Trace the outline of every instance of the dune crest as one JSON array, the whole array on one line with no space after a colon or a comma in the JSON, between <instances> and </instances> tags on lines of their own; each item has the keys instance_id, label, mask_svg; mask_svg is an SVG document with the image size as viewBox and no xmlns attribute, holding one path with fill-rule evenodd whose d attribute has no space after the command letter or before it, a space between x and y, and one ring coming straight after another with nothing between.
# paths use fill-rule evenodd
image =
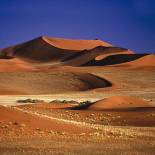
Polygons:
<instances>
[{"instance_id":1,"label":"dune crest","mask_svg":"<svg viewBox=\"0 0 155 155\"><path fill-rule=\"evenodd\" d=\"M108 43L97 39L93 40L81 40L67 39L59 38L55 38L44 36L41 37L41 38L48 43L52 45L61 49L77 50L91 49L96 47L99 46L103 46L107 47L112 46L112 45Z\"/></svg>"},{"instance_id":2,"label":"dune crest","mask_svg":"<svg viewBox=\"0 0 155 155\"><path fill-rule=\"evenodd\" d=\"M107 54L102 54L96 57L95 60L98 61L102 60L107 57L111 55L111 53L105 53ZM123 54L134 54L134 52L130 50L126 49L125 48ZM114 54L113 52L113 56L114 55L122 54L122 50L121 49L116 49Z\"/></svg>"}]
</instances>

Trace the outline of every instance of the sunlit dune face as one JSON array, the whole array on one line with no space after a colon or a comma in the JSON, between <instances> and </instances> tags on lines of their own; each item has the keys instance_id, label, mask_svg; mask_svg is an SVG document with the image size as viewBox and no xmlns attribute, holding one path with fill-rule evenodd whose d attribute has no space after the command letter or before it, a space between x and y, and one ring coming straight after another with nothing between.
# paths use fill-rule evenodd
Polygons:
<instances>
[{"instance_id":1,"label":"sunlit dune face","mask_svg":"<svg viewBox=\"0 0 155 155\"><path fill-rule=\"evenodd\" d=\"M64 39L56 38L42 37L43 39L52 45L54 45L56 47L64 49L77 50L91 49L96 47L99 46L107 46L105 47L112 46L108 43L104 42L100 40L80 40Z\"/></svg>"},{"instance_id":2,"label":"sunlit dune face","mask_svg":"<svg viewBox=\"0 0 155 155\"><path fill-rule=\"evenodd\" d=\"M88 109L97 110L115 109L125 109L145 107L152 107L154 106L146 102L141 99L135 98L136 97L124 96L113 96L109 98L108 98L98 101L90 106L89 108L88 106Z\"/></svg>"}]
</instances>

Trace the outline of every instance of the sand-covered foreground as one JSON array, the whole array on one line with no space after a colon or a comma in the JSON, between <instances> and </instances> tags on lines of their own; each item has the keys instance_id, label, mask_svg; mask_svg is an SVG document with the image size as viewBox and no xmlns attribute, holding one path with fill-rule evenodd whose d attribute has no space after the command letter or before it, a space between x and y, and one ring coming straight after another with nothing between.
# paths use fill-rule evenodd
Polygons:
<instances>
[{"instance_id":1,"label":"sand-covered foreground","mask_svg":"<svg viewBox=\"0 0 155 155\"><path fill-rule=\"evenodd\" d=\"M136 117L139 111L132 112L124 111L124 113L120 112L112 112L108 111L100 113L93 111L81 111L71 110L65 109L74 106L73 104L64 104L60 103L54 104L43 103L43 104L28 105L12 107L0 107L0 138L1 136L0 145L0 153L3 154L60 154L95 154L101 154L106 153L110 155L116 154L120 154L125 151L127 155L128 154L148 154L153 155L155 150L155 134L154 136L155 128L153 127L147 127L151 120L149 119L154 119L155 115L155 110L145 111L147 110L141 111L140 118L141 116L143 120L146 116L145 124L142 124L146 127L136 127L139 123L140 119ZM105 125L100 124L98 121L101 117L102 113L104 119L110 122L120 122L126 120L125 124L120 124L120 126L112 126L111 124ZM135 124L128 121L135 119ZM131 117L134 113L135 117Z\"/></svg>"}]
</instances>

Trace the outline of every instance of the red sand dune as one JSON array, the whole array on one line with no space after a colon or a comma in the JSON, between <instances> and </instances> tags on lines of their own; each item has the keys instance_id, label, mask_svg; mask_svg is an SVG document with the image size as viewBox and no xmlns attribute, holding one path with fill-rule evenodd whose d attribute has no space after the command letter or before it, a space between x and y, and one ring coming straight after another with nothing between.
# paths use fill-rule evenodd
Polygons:
<instances>
[{"instance_id":1,"label":"red sand dune","mask_svg":"<svg viewBox=\"0 0 155 155\"><path fill-rule=\"evenodd\" d=\"M71 55L75 53L85 49L89 49L93 48L97 46L111 46L110 44L103 42L99 40L74 40L55 38L44 37L41 37L34 39L24 43L18 44L19 45L9 47L2 50L1 51L2 54L5 55L12 57L19 57L24 59L24 60L44 62L49 62L47 61L53 62L62 60Z\"/></svg>"},{"instance_id":2,"label":"red sand dune","mask_svg":"<svg viewBox=\"0 0 155 155\"><path fill-rule=\"evenodd\" d=\"M145 107L152 107L154 106L140 99L134 97L124 96L114 96L109 98L108 98L98 101L93 104L91 104L88 108L88 109L93 110L99 110L114 109L128 109L132 108Z\"/></svg>"},{"instance_id":3,"label":"red sand dune","mask_svg":"<svg viewBox=\"0 0 155 155\"><path fill-rule=\"evenodd\" d=\"M112 65L128 67L155 67L155 55L135 54L131 51L124 48L114 47L108 43L104 42L100 40L74 40L70 39L52 38L43 36L23 43L0 50L0 65L1 63L0 70L1 72L10 71L26 71L41 70L47 67L47 66L51 67L60 66L97 66Z\"/></svg>"},{"instance_id":4,"label":"red sand dune","mask_svg":"<svg viewBox=\"0 0 155 155\"><path fill-rule=\"evenodd\" d=\"M94 40L76 40L70 39L56 38L52 38L43 36L42 39L44 40L55 47L57 47L61 49L77 50L91 49L96 47L99 46L103 46L108 47L112 45L106 42L102 42L104 41L96 39Z\"/></svg>"},{"instance_id":5,"label":"red sand dune","mask_svg":"<svg viewBox=\"0 0 155 155\"><path fill-rule=\"evenodd\" d=\"M67 56L70 56L74 52L76 51L70 50L66 50L60 49L56 47L53 46L40 37L18 45L3 49L1 52L4 56L6 54L7 56L16 57L17 57L26 61L33 62L55 62L59 61L63 59Z\"/></svg>"},{"instance_id":6,"label":"red sand dune","mask_svg":"<svg viewBox=\"0 0 155 155\"><path fill-rule=\"evenodd\" d=\"M84 64L100 55L109 54L113 54L127 51L127 49L117 47L113 47L108 43L104 42L100 40L75 40L67 39L55 38L51 38L43 36L29 41L24 43L23 43L3 49L0 52L0 58L1 60L10 58L11 59L15 57L15 58L22 59L22 61L40 64L45 63L49 63L49 65L64 65L79 66Z\"/></svg>"}]
</instances>

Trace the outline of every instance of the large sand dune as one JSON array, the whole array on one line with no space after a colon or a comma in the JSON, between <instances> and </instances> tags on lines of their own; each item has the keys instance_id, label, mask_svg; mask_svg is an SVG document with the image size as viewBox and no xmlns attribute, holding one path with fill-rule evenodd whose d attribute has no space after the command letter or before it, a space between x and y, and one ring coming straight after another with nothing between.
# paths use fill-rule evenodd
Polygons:
<instances>
[{"instance_id":1,"label":"large sand dune","mask_svg":"<svg viewBox=\"0 0 155 155\"><path fill-rule=\"evenodd\" d=\"M111 86L111 83L106 80L89 73L74 73L64 72L60 71L62 72L52 72L48 73L44 72L30 72L24 73L26 72L21 72L15 73L17 72L9 73L1 73L0 80L1 81L0 86L0 94L43 94L60 93L64 93L74 91L84 91L97 88L101 88Z\"/></svg>"},{"instance_id":2,"label":"large sand dune","mask_svg":"<svg viewBox=\"0 0 155 155\"><path fill-rule=\"evenodd\" d=\"M39 37L30 41L13 46L0 50L0 61L3 60L7 60L11 59L16 58L29 63L34 67L34 63L37 64L45 64L45 63L49 65L57 65L55 66L63 65L80 66L96 58L101 55L102 57L105 55L111 55L128 51L127 49L118 47L114 47L108 43L104 42L100 40L75 40L67 39L55 38L51 38L43 36L44 37ZM14 64L12 65L17 65L16 59L13 60ZM19 70L23 67L19 65L16 69L17 70L19 66Z\"/></svg>"},{"instance_id":3,"label":"large sand dune","mask_svg":"<svg viewBox=\"0 0 155 155\"><path fill-rule=\"evenodd\" d=\"M110 44L103 42L99 40L75 40L63 39L44 37L39 37L37 38L24 43L18 44L19 45L9 47L2 50L1 51L2 59L6 54L6 56L23 58L23 59L31 61L47 62L50 61L50 62L55 61L59 61L75 53L85 49L89 49L93 48L97 46L110 46Z\"/></svg>"},{"instance_id":4,"label":"large sand dune","mask_svg":"<svg viewBox=\"0 0 155 155\"><path fill-rule=\"evenodd\" d=\"M61 50L58 48L53 46L47 42L41 37L35 39L18 45L6 48L1 51L2 58L6 55L12 57L17 57L22 59L26 61L35 62L55 62L59 61L63 59L67 56L70 56L74 50L65 50L61 49Z\"/></svg>"}]
</instances>

